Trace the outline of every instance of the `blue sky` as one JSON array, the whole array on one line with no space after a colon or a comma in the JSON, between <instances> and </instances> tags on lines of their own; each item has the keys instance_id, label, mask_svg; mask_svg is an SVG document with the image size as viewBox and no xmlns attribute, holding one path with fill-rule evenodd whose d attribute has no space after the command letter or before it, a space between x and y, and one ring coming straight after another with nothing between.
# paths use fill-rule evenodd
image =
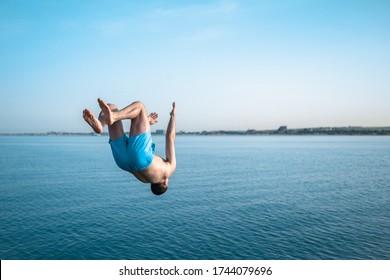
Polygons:
<instances>
[{"instance_id":1,"label":"blue sky","mask_svg":"<svg viewBox=\"0 0 390 280\"><path fill-rule=\"evenodd\" d=\"M0 106L0 132L90 131L80 115L86 107L98 113L97 97L122 107L135 100L142 100L150 111L158 111L161 120L154 129L165 128L172 101L176 101L178 108L177 129L191 131L225 129L237 130L256 129L272 129L284 124L292 128L326 126L390 126L390 1L282 0L157 1L92 0L88 1L27 0L0 0Z\"/></svg>"}]
</instances>

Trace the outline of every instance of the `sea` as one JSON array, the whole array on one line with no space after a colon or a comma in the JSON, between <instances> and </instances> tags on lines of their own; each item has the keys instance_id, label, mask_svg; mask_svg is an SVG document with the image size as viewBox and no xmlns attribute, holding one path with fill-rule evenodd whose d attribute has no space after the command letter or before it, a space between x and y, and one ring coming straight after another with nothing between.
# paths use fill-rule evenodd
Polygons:
<instances>
[{"instance_id":1,"label":"sea","mask_svg":"<svg viewBox=\"0 0 390 280\"><path fill-rule=\"evenodd\" d=\"M0 259L5 260L53 260L299 260L390 260L390 137L384 136L176 136L177 170L170 179L167 193L159 197L151 193L149 184L140 183L130 174L118 168L113 160L107 137L101 136L0 136ZM164 136L154 136L157 154L164 156Z\"/></svg>"}]
</instances>

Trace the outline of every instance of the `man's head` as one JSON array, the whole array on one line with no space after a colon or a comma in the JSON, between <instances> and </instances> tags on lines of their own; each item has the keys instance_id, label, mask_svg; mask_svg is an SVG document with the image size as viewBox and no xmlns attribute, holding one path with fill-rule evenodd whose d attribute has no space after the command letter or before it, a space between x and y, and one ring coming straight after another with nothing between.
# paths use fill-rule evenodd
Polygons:
<instances>
[{"instance_id":1,"label":"man's head","mask_svg":"<svg viewBox=\"0 0 390 280\"><path fill-rule=\"evenodd\" d=\"M151 183L151 190L153 194L158 195L164 194L168 188L168 179L167 179L160 183Z\"/></svg>"}]
</instances>

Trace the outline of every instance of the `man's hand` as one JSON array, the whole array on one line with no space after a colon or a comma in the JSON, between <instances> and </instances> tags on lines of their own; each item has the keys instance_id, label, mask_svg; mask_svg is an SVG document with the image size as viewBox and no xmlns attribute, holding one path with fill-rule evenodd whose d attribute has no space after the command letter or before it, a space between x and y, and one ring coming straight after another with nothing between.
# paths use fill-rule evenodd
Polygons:
<instances>
[{"instance_id":1,"label":"man's hand","mask_svg":"<svg viewBox=\"0 0 390 280\"><path fill-rule=\"evenodd\" d=\"M154 112L152 113L148 116L148 118L150 125L152 125L158 122L158 114Z\"/></svg>"},{"instance_id":2,"label":"man's hand","mask_svg":"<svg viewBox=\"0 0 390 280\"><path fill-rule=\"evenodd\" d=\"M170 113L171 116L175 116L176 112L176 106L174 101L172 104L172 108L173 107L171 112Z\"/></svg>"}]
</instances>

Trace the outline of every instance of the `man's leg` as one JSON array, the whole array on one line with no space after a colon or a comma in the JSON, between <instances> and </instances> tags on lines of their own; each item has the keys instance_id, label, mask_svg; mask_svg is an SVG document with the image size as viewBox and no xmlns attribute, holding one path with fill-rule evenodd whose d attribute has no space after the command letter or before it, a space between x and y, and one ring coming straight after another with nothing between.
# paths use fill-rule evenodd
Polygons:
<instances>
[{"instance_id":1,"label":"man's leg","mask_svg":"<svg viewBox=\"0 0 390 280\"><path fill-rule=\"evenodd\" d=\"M105 123L109 125L113 125L115 123L125 119L131 119L130 136L134 136L150 131L150 125L156 123L158 115L154 113L148 116L145 106L140 102L134 102L121 110L111 110L108 104L99 98L98 101L103 113Z\"/></svg>"},{"instance_id":2,"label":"man's leg","mask_svg":"<svg viewBox=\"0 0 390 280\"><path fill-rule=\"evenodd\" d=\"M117 121L110 125L108 125L108 129L110 140L113 141L117 139L122 137L125 134L122 121ZM110 111L114 112L119 111L117 107L113 104L107 104L110 110ZM103 123L105 123L106 122L104 113L102 110L99 116L99 120Z\"/></svg>"}]
</instances>

